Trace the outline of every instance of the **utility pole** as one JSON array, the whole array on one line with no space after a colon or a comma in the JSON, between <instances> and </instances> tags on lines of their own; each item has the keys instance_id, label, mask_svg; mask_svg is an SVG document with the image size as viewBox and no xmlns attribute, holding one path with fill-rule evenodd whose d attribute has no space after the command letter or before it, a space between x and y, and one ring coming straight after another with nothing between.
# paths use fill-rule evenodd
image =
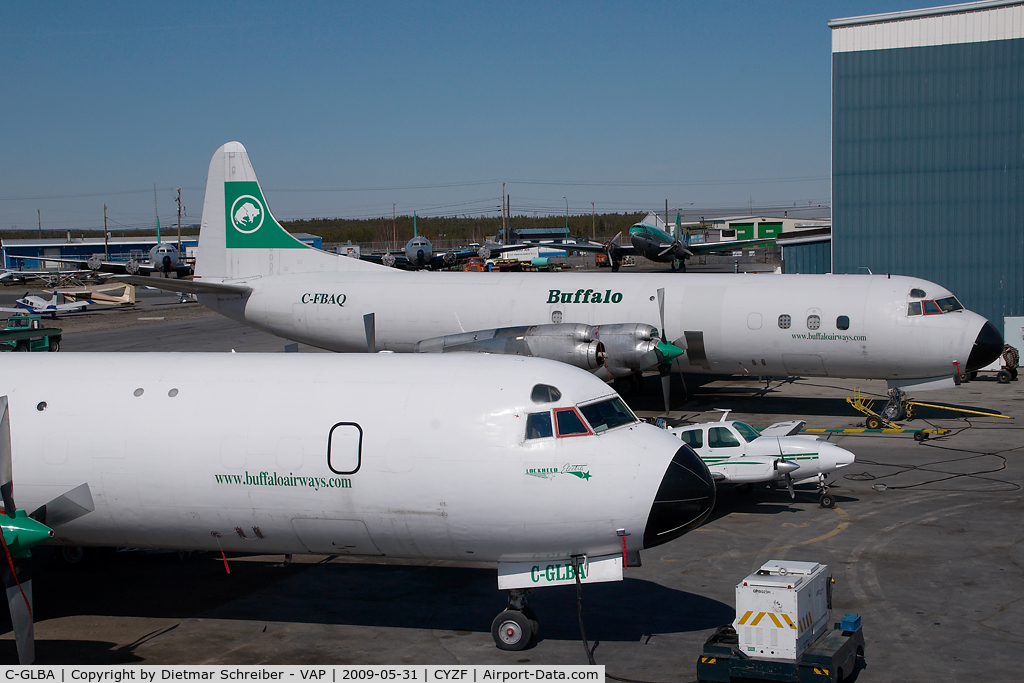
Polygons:
<instances>
[{"instance_id":1,"label":"utility pole","mask_svg":"<svg viewBox=\"0 0 1024 683\"><path fill-rule=\"evenodd\" d=\"M506 182L502 181L502 240L504 244L508 244L507 227L506 219L505 192L505 183Z\"/></svg>"},{"instance_id":2,"label":"utility pole","mask_svg":"<svg viewBox=\"0 0 1024 683\"><path fill-rule=\"evenodd\" d=\"M104 260L109 260L109 234L107 226L107 207L105 203L103 204L104 224L105 250Z\"/></svg>"},{"instance_id":3,"label":"utility pole","mask_svg":"<svg viewBox=\"0 0 1024 683\"><path fill-rule=\"evenodd\" d=\"M666 198L665 203L665 223L667 231L671 232L673 230L668 227L669 226L668 215L668 201ZM675 237L674 233L672 236Z\"/></svg>"},{"instance_id":4,"label":"utility pole","mask_svg":"<svg viewBox=\"0 0 1024 683\"><path fill-rule=\"evenodd\" d=\"M37 208L37 214L39 230L40 237L42 236L41 233L41 210Z\"/></svg>"},{"instance_id":5,"label":"utility pole","mask_svg":"<svg viewBox=\"0 0 1024 683\"><path fill-rule=\"evenodd\" d=\"M157 190L156 183L154 183L154 209L156 218L157 240L157 244L160 244L161 240L160 233L160 226L158 209L157 200Z\"/></svg>"},{"instance_id":6,"label":"utility pole","mask_svg":"<svg viewBox=\"0 0 1024 683\"><path fill-rule=\"evenodd\" d=\"M396 224L396 203L393 203L393 210L392 233L392 241L391 249L395 249L397 241Z\"/></svg>"},{"instance_id":7,"label":"utility pole","mask_svg":"<svg viewBox=\"0 0 1024 683\"><path fill-rule=\"evenodd\" d=\"M592 202L592 239L596 241L596 213L595 202Z\"/></svg>"},{"instance_id":8,"label":"utility pole","mask_svg":"<svg viewBox=\"0 0 1024 683\"><path fill-rule=\"evenodd\" d=\"M177 229L178 254L180 258L181 250L181 215L182 211L181 200L181 190L180 186L177 190Z\"/></svg>"}]
</instances>

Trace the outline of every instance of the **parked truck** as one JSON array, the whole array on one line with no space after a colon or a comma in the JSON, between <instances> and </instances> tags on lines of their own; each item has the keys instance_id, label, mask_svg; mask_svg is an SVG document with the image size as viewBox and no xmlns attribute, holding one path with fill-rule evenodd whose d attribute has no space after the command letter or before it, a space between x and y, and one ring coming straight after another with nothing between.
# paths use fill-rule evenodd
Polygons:
<instances>
[{"instance_id":1,"label":"parked truck","mask_svg":"<svg viewBox=\"0 0 1024 683\"><path fill-rule=\"evenodd\" d=\"M44 351L55 352L59 351L62 337L61 328L44 327L39 315L18 315L7 318L5 325L0 332L0 351L17 351L21 352L38 351Z\"/></svg>"}]
</instances>

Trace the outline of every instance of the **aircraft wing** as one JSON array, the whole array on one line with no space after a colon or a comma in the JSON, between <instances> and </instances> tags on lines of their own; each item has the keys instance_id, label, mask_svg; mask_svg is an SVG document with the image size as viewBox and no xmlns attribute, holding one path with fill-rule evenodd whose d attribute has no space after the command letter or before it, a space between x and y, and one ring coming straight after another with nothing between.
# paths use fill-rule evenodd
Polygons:
<instances>
[{"instance_id":1,"label":"aircraft wing","mask_svg":"<svg viewBox=\"0 0 1024 683\"><path fill-rule=\"evenodd\" d=\"M521 245L524 246L540 246L553 249L568 251L580 251L592 253L606 253L607 251L604 244L593 242L584 242L586 243L566 244L553 244L531 245ZM616 245L618 249L618 253L622 255L635 255L639 252L631 245Z\"/></svg>"},{"instance_id":2,"label":"aircraft wing","mask_svg":"<svg viewBox=\"0 0 1024 683\"><path fill-rule=\"evenodd\" d=\"M773 424L766 428L760 432L761 436L781 437L794 435L799 433L806 423L806 421L800 420L792 420Z\"/></svg>"},{"instance_id":3,"label":"aircraft wing","mask_svg":"<svg viewBox=\"0 0 1024 683\"><path fill-rule=\"evenodd\" d=\"M132 274L128 269L128 262L120 261L100 261L97 268L96 262L90 264L89 259L80 259L61 257L37 256L23 256L11 255L10 259L45 261L51 261L78 266L82 272L99 272L120 275ZM157 268L148 263L134 262L137 274L147 275L158 270ZM191 266L179 262L175 270L180 275L186 275L191 273Z\"/></svg>"},{"instance_id":4,"label":"aircraft wing","mask_svg":"<svg viewBox=\"0 0 1024 683\"><path fill-rule=\"evenodd\" d=\"M756 239L729 241L725 242L693 243L683 246L694 255L710 254L728 252L740 249L769 245L775 242L775 238L760 238Z\"/></svg>"},{"instance_id":5,"label":"aircraft wing","mask_svg":"<svg viewBox=\"0 0 1024 683\"><path fill-rule=\"evenodd\" d=\"M118 281L140 286L150 287L173 292L183 292L193 294L212 294L242 296L252 291L250 286L242 284L232 284L212 282L133 275L117 278Z\"/></svg>"}]
</instances>

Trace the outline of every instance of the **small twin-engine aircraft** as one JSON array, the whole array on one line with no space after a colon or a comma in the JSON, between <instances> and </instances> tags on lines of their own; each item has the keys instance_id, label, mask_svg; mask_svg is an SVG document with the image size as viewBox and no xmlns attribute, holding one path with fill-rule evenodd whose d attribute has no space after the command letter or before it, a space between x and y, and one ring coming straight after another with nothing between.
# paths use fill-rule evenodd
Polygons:
<instances>
[{"instance_id":1,"label":"small twin-engine aircraft","mask_svg":"<svg viewBox=\"0 0 1024 683\"><path fill-rule=\"evenodd\" d=\"M128 277L130 282L196 294L199 302L237 321L291 340L335 351L363 351L366 347L365 315L373 315L381 348L394 351L471 351L542 356L578 365L605 379L630 379L649 367L659 369L667 409L669 371L702 375L821 376L888 380L890 387L936 388L953 386L957 373L985 366L1003 350L1001 334L981 316L963 308L948 289L918 278L882 275L770 275L696 274L666 280L664 274L646 272L612 277L605 273L499 273L483 279L463 272L406 272L314 249L285 232L270 212L244 146L232 141L215 152L209 170L194 282ZM956 301L939 316L908 316L908 306L921 298Z\"/></svg>"},{"instance_id":2,"label":"small twin-engine aircraft","mask_svg":"<svg viewBox=\"0 0 1024 683\"><path fill-rule=\"evenodd\" d=\"M778 423L759 431L741 421L726 421L727 411L721 421L681 426L668 430L694 449L710 470L716 482L748 486L754 483L785 481L791 497L795 499L793 484L817 480L822 507L833 508L834 500L828 490L826 476L855 462L855 455L827 440L798 433L805 423L800 421Z\"/></svg>"},{"instance_id":3,"label":"small twin-engine aircraft","mask_svg":"<svg viewBox=\"0 0 1024 683\"><path fill-rule=\"evenodd\" d=\"M491 623L496 646L509 650L524 649L537 633L538 619L526 603L527 588L622 579L623 565L637 566L640 551L671 541L701 524L715 504L715 485L708 470L690 447L663 430L640 421L606 384L579 369L542 359L463 354L443 356L401 355L185 354L77 353L0 359L0 394L9 405L9 420L0 425L0 475L5 502L17 493L0 522L13 558L50 538L59 544L242 552L256 554L303 553L497 563L498 588L509 592L509 605ZM111 435L109 425L88 417L96 402L132 425L185 423L172 459L161 449L138 448ZM32 593L20 568L6 586L12 613L26 615ZM85 405L71 375L90 377L90 404ZM31 641L24 618L15 617L19 642ZM9 423L9 447L1 433Z\"/></svg>"},{"instance_id":4,"label":"small twin-engine aircraft","mask_svg":"<svg viewBox=\"0 0 1024 683\"><path fill-rule=\"evenodd\" d=\"M33 295L29 295L27 291L23 297L15 300L16 307L0 307L0 312L11 313L26 313L40 315L48 314L55 318L58 313L75 312L84 311L93 302L89 300L82 300L60 303L57 294L53 294L49 300Z\"/></svg>"}]
</instances>

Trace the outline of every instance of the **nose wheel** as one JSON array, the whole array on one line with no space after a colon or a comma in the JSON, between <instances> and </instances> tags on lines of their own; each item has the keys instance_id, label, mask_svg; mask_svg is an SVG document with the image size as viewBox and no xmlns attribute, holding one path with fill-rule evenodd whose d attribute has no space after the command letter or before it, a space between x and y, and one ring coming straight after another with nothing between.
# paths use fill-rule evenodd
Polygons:
<instances>
[{"instance_id":1,"label":"nose wheel","mask_svg":"<svg viewBox=\"0 0 1024 683\"><path fill-rule=\"evenodd\" d=\"M539 623L535 613L526 603L526 595L530 590L510 590L508 597L508 607L496 616L492 623L491 630L493 640L499 649L509 651L519 651L524 649L534 642L539 631Z\"/></svg>"},{"instance_id":2,"label":"nose wheel","mask_svg":"<svg viewBox=\"0 0 1024 683\"><path fill-rule=\"evenodd\" d=\"M829 491L829 487L824 474L819 474L818 481L819 503L822 508L830 509L835 507L835 500L833 495Z\"/></svg>"}]
</instances>

